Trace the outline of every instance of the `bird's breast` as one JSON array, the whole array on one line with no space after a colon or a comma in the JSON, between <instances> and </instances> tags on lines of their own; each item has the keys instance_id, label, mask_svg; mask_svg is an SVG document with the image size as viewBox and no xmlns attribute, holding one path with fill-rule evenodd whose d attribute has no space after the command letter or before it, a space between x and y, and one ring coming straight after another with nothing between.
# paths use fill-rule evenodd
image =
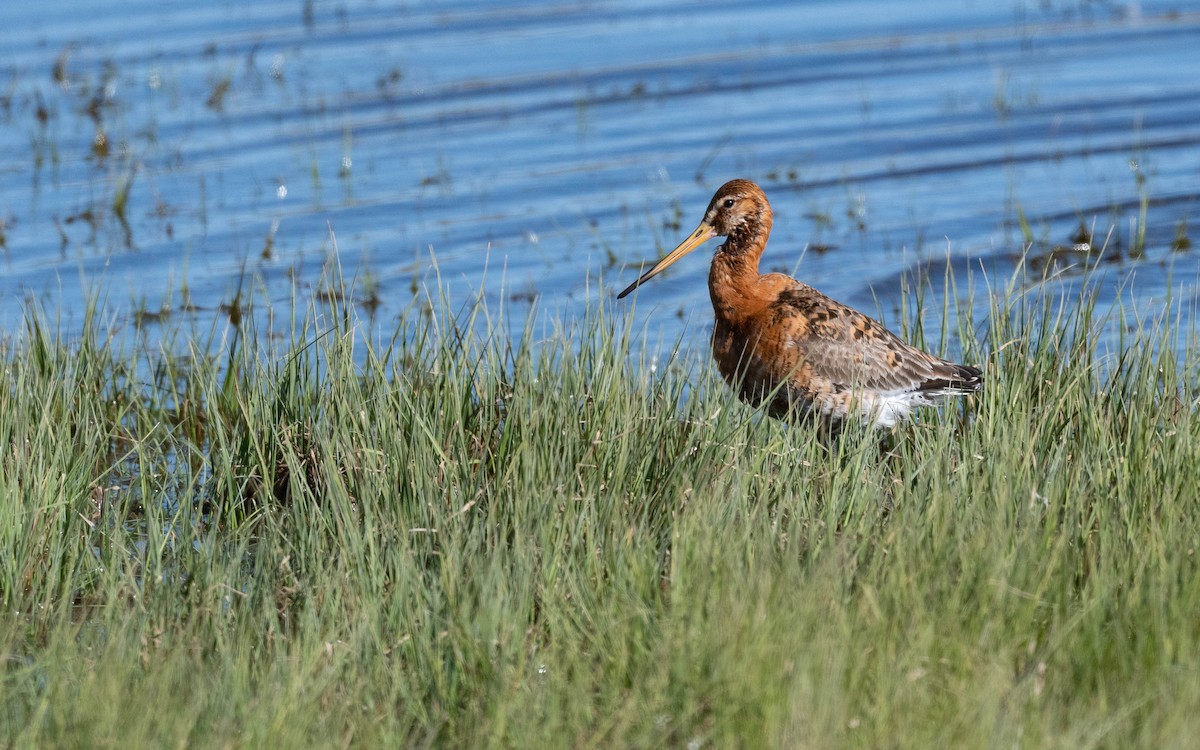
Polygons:
<instances>
[{"instance_id":1,"label":"bird's breast","mask_svg":"<svg viewBox=\"0 0 1200 750\"><path fill-rule=\"evenodd\" d=\"M719 315L715 317L712 345L713 357L723 378L748 404L759 405L769 398L773 401L781 399L789 400L804 393L812 376L811 368L804 360L803 352L781 328L765 325L755 317L733 322Z\"/></svg>"}]
</instances>

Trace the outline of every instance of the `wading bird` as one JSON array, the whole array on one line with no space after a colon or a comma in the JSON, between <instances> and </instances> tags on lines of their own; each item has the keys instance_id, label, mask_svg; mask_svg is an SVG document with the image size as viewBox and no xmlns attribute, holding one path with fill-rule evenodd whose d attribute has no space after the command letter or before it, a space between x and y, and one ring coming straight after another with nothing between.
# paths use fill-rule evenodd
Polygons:
<instances>
[{"instance_id":1,"label":"wading bird","mask_svg":"<svg viewBox=\"0 0 1200 750\"><path fill-rule=\"evenodd\" d=\"M890 428L918 406L931 404L941 397L977 392L983 385L981 369L941 359L905 343L876 320L831 299L807 285L780 273L759 274L759 262L774 222L766 195L754 182L738 179L726 183L715 193L697 230L617 296L622 298L708 240L718 236L727 238L714 253L709 274L709 291L714 310L713 355L724 379L744 402L764 408L773 417L801 416L835 429L850 421Z\"/></svg>"}]
</instances>

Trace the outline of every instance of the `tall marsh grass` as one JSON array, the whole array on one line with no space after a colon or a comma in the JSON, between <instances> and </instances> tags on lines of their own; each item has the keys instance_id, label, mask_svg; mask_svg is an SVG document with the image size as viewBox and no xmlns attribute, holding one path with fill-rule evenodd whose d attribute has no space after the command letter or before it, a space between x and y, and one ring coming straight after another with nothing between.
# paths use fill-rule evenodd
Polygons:
<instances>
[{"instance_id":1,"label":"tall marsh grass","mask_svg":"<svg viewBox=\"0 0 1200 750\"><path fill-rule=\"evenodd\" d=\"M5 384L0 391L0 658L0 742L11 746L873 747L1187 747L1200 733L1199 427L1195 382L1199 360L1188 322L1167 316L1132 333L1111 353L1093 343L1104 316L1087 293L1067 299L999 294L988 319L948 332L968 361L986 362L986 391L960 408L935 409L884 439L850 431L827 444L736 403L705 361L675 361L651 369L627 327L604 307L544 338L510 339L482 307L407 320L390 341L367 341L349 309L334 301L298 311L289 336L270 337L246 315L225 344L178 329L157 346L112 336L94 313L70 339L32 310L22 331L0 347Z\"/></svg>"}]
</instances>

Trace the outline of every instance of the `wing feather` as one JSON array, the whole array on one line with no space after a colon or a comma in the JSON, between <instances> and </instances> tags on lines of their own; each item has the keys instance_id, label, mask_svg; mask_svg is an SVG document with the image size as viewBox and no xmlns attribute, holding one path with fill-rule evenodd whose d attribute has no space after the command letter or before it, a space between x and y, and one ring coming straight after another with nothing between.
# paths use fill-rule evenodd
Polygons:
<instances>
[{"instance_id":1,"label":"wing feather","mask_svg":"<svg viewBox=\"0 0 1200 750\"><path fill-rule=\"evenodd\" d=\"M829 298L806 285L796 282L794 286L781 293L774 304L772 318L777 321L790 320L790 336L785 345L798 350L814 381L828 383L835 389L866 389L883 393L922 392L929 396L978 390L983 384L979 368L958 364L936 357L907 344L876 320Z\"/></svg>"}]
</instances>

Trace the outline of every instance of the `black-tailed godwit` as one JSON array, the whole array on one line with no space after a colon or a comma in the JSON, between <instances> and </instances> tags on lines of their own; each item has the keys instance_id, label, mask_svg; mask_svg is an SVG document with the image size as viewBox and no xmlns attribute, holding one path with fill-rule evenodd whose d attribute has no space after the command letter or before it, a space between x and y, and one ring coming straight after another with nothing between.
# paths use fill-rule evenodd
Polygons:
<instances>
[{"instance_id":1,"label":"black-tailed godwit","mask_svg":"<svg viewBox=\"0 0 1200 750\"><path fill-rule=\"evenodd\" d=\"M908 416L916 406L933 404L939 398L976 392L984 386L980 368L946 361L907 344L875 320L782 273L759 274L759 263L773 224L773 215L765 194L754 182L739 179L728 182L715 193L697 230L617 296L625 296L708 240L721 235L727 239L714 252L709 275L709 291L714 310L713 354L722 375L743 401L766 409L773 417L812 416L834 428L853 418L880 427L890 427Z\"/></svg>"}]
</instances>

